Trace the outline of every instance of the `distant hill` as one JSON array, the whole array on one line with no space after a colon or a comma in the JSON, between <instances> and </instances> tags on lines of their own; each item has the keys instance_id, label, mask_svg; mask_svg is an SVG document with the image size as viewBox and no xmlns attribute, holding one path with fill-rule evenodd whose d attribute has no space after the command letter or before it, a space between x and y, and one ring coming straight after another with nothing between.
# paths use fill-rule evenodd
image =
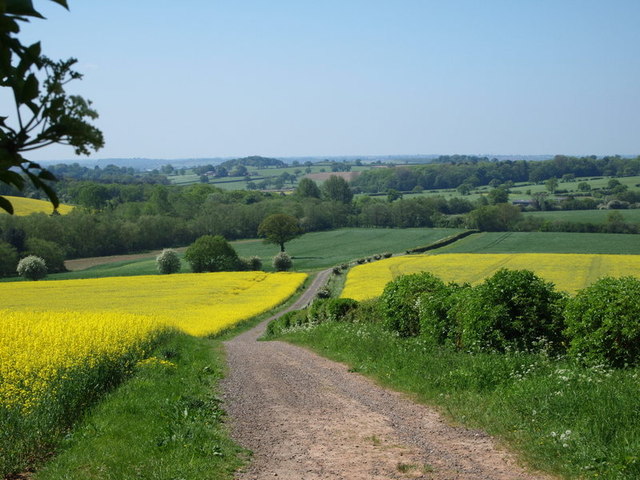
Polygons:
<instances>
[{"instance_id":1,"label":"distant hill","mask_svg":"<svg viewBox=\"0 0 640 480\"><path fill-rule=\"evenodd\" d=\"M228 160L222 163L221 166L230 169L234 167L239 165L256 167L257 168L267 168L272 167L279 168L283 168L287 167L287 163L281 160L273 158L258 156L250 156L236 159Z\"/></svg>"},{"instance_id":2,"label":"distant hill","mask_svg":"<svg viewBox=\"0 0 640 480\"><path fill-rule=\"evenodd\" d=\"M230 162L231 167L238 165L251 166L264 169L266 166L281 167L287 164L291 165L293 162L304 163L308 161L314 163L326 161L331 162L354 162L359 159L364 163L396 163L415 164L430 163L448 157L464 157L468 155L445 155L423 154L409 155L399 154L397 155L359 155L337 156L316 156L282 157L274 158L258 156L250 156L241 158L227 157L167 159L141 158L106 158L102 159L84 158L78 158L62 160L40 161L39 163L46 166L56 164L72 164L76 163L86 167L114 165L120 167L132 167L138 170L152 170L170 164L175 168L190 167L205 165L218 165ZM551 159L554 155L528 155L516 154L512 155L469 155L500 160L531 160L535 161Z\"/></svg>"}]
</instances>

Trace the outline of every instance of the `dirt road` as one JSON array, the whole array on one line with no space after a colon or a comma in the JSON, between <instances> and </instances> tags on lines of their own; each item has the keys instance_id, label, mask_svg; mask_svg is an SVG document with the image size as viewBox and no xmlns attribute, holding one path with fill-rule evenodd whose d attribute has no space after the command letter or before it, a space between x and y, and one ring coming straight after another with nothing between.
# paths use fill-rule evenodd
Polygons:
<instances>
[{"instance_id":1,"label":"dirt road","mask_svg":"<svg viewBox=\"0 0 640 480\"><path fill-rule=\"evenodd\" d=\"M358 374L349 372L346 366L328 360L306 350L283 342L262 342L256 341L266 327L264 323L226 343L229 373L223 384L225 403L234 437L240 444L253 451L252 462L236 477L241 480L257 480L277 478L281 480L380 480L418 478L439 480L450 479L516 480L547 479L551 477L527 472L519 467L513 456L497 448L494 441L483 433L447 425L433 409L413 403L405 396L382 388ZM310 287L298 306L310 301L322 278Z\"/></svg>"}]
</instances>

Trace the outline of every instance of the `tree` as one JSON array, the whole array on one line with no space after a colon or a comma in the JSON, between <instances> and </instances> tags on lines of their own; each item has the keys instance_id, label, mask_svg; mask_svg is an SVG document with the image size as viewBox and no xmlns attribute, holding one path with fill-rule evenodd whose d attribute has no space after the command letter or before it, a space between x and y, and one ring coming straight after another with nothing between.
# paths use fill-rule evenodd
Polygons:
<instances>
[{"instance_id":1,"label":"tree","mask_svg":"<svg viewBox=\"0 0 640 480\"><path fill-rule=\"evenodd\" d=\"M390 203L403 197L402 193L395 189L389 189L387 192L387 201Z\"/></svg>"},{"instance_id":2,"label":"tree","mask_svg":"<svg viewBox=\"0 0 640 480\"><path fill-rule=\"evenodd\" d=\"M285 249L284 244L287 242L300 236L303 232L299 225L298 221L295 217L285 214L273 214L264 219L260 224L258 230L258 236L265 238L264 242L280 245L280 251L284 253Z\"/></svg>"},{"instance_id":3,"label":"tree","mask_svg":"<svg viewBox=\"0 0 640 480\"><path fill-rule=\"evenodd\" d=\"M239 269L240 263L237 253L229 243L220 235L213 236L209 235L205 235L198 238L192 245L187 248L184 258L190 264L193 271L197 273L203 272L232 271Z\"/></svg>"},{"instance_id":4,"label":"tree","mask_svg":"<svg viewBox=\"0 0 640 480\"><path fill-rule=\"evenodd\" d=\"M35 256L43 259L47 267L47 272L65 272L67 270L64 264L65 257L64 252L61 246L54 242L35 237L33 238L29 238L26 242L26 255Z\"/></svg>"},{"instance_id":5,"label":"tree","mask_svg":"<svg viewBox=\"0 0 640 480\"><path fill-rule=\"evenodd\" d=\"M81 79L82 75L73 70L76 59L54 61L42 55L40 41L25 47L15 35L20 32L20 24L32 18L43 18L34 8L31 0L0 0L0 86L11 90L15 106L15 118L10 120L8 116L0 116L0 182L22 191L25 187L25 179L21 173L25 175L36 189L44 191L56 209L60 201L49 183L57 180L53 174L36 163L24 158L24 153L53 144L71 145L77 154L89 154L91 150L98 150L104 143L102 132L88 122L97 118L97 112L91 108L91 102L77 95L67 95L64 87L72 80ZM7 199L0 195L0 208L13 214L13 207ZM51 0L66 8L67 0Z\"/></svg>"},{"instance_id":6,"label":"tree","mask_svg":"<svg viewBox=\"0 0 640 480\"><path fill-rule=\"evenodd\" d=\"M553 194L556 190L558 186L558 182L557 178L553 177L545 181L545 186L548 191Z\"/></svg>"},{"instance_id":7,"label":"tree","mask_svg":"<svg viewBox=\"0 0 640 480\"><path fill-rule=\"evenodd\" d=\"M179 272L181 268L181 262L178 254L175 250L171 249L164 249L156 258L156 263L159 273L164 274L171 274Z\"/></svg>"},{"instance_id":8,"label":"tree","mask_svg":"<svg viewBox=\"0 0 640 480\"><path fill-rule=\"evenodd\" d=\"M466 183L462 183L464 184L460 184L457 188L458 193L459 193L462 195L469 195L471 191L472 188L471 185L470 185Z\"/></svg>"},{"instance_id":9,"label":"tree","mask_svg":"<svg viewBox=\"0 0 640 480\"><path fill-rule=\"evenodd\" d=\"M507 203L509 194L506 189L502 188L495 188L488 192L489 201L492 205L496 205L500 203Z\"/></svg>"},{"instance_id":10,"label":"tree","mask_svg":"<svg viewBox=\"0 0 640 480\"><path fill-rule=\"evenodd\" d=\"M10 275L15 274L18 261L18 253L16 249L8 243L0 240L0 276L6 276Z\"/></svg>"},{"instance_id":11,"label":"tree","mask_svg":"<svg viewBox=\"0 0 640 480\"><path fill-rule=\"evenodd\" d=\"M579 191L586 192L587 192L591 191L591 187L589 183L585 182L579 182L577 186Z\"/></svg>"},{"instance_id":12,"label":"tree","mask_svg":"<svg viewBox=\"0 0 640 480\"><path fill-rule=\"evenodd\" d=\"M305 198L310 197L316 198L320 198L321 194L320 190L315 181L308 178L302 178L298 184L296 190L296 194L301 197Z\"/></svg>"},{"instance_id":13,"label":"tree","mask_svg":"<svg viewBox=\"0 0 640 480\"><path fill-rule=\"evenodd\" d=\"M17 273L23 277L35 281L44 278L47 274L47 269L45 261L39 257L31 255L20 260L17 266Z\"/></svg>"},{"instance_id":14,"label":"tree","mask_svg":"<svg viewBox=\"0 0 640 480\"><path fill-rule=\"evenodd\" d=\"M353 193L350 188L348 182L341 177L332 174L322 185L322 194L329 200L344 203L350 203L353 197Z\"/></svg>"}]
</instances>

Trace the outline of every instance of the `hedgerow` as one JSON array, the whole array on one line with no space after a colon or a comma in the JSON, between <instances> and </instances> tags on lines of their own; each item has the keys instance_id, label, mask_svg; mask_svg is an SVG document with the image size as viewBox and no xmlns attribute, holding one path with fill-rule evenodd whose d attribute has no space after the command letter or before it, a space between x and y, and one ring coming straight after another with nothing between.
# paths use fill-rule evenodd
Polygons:
<instances>
[{"instance_id":1,"label":"hedgerow","mask_svg":"<svg viewBox=\"0 0 640 480\"><path fill-rule=\"evenodd\" d=\"M617 367L640 364L640 280L633 277L625 277L617 278L605 277L579 292L575 297L569 300L564 313L567 326L566 333L570 340L568 353L572 356L584 359L590 363L605 364Z\"/></svg>"}]
</instances>

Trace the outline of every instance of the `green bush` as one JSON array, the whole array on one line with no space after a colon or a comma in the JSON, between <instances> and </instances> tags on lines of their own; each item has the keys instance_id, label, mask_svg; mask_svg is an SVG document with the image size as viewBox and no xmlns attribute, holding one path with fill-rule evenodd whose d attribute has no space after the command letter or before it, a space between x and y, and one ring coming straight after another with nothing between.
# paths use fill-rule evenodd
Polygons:
<instances>
[{"instance_id":1,"label":"green bush","mask_svg":"<svg viewBox=\"0 0 640 480\"><path fill-rule=\"evenodd\" d=\"M39 257L31 255L24 258L19 261L17 267L17 273L24 278L35 281L46 277L47 273L47 269L45 261Z\"/></svg>"},{"instance_id":2,"label":"green bush","mask_svg":"<svg viewBox=\"0 0 640 480\"><path fill-rule=\"evenodd\" d=\"M242 260L247 263L245 264L248 266L248 270L251 271L258 271L262 270L262 259L259 257L255 255Z\"/></svg>"},{"instance_id":3,"label":"green bush","mask_svg":"<svg viewBox=\"0 0 640 480\"><path fill-rule=\"evenodd\" d=\"M331 298L323 302L323 316L322 321L352 321L354 311L358 308L359 302L355 300L347 298Z\"/></svg>"},{"instance_id":4,"label":"green bush","mask_svg":"<svg viewBox=\"0 0 640 480\"><path fill-rule=\"evenodd\" d=\"M360 301L358 307L350 313L353 323L380 323L382 316L380 309L380 303L378 298Z\"/></svg>"},{"instance_id":5,"label":"green bush","mask_svg":"<svg viewBox=\"0 0 640 480\"><path fill-rule=\"evenodd\" d=\"M320 288L316 294L317 299L327 299L331 297L331 291L327 286Z\"/></svg>"},{"instance_id":6,"label":"green bush","mask_svg":"<svg viewBox=\"0 0 640 480\"><path fill-rule=\"evenodd\" d=\"M591 363L606 364L617 367L640 364L640 280L633 277L611 278L605 276L590 286L578 292L576 296L568 301L565 309L566 333L570 342L568 352L571 356L582 358Z\"/></svg>"},{"instance_id":7,"label":"green bush","mask_svg":"<svg viewBox=\"0 0 640 480\"><path fill-rule=\"evenodd\" d=\"M237 253L229 243L220 235L213 236L209 235L205 235L198 238L192 245L188 247L185 253L185 260L190 264L193 271L197 273L204 272L229 271L239 270L241 266Z\"/></svg>"},{"instance_id":8,"label":"green bush","mask_svg":"<svg viewBox=\"0 0 640 480\"><path fill-rule=\"evenodd\" d=\"M282 271L287 271L291 269L293 264L291 257L285 252L281 252L273 258L273 266L275 270L279 272Z\"/></svg>"},{"instance_id":9,"label":"green bush","mask_svg":"<svg viewBox=\"0 0 640 480\"><path fill-rule=\"evenodd\" d=\"M432 274L427 272L414 274L401 276L386 285L380 299L380 306L383 317L383 325L389 330L397 332L401 336L405 337L419 335L420 329L418 297L426 293L436 292L446 288L445 283Z\"/></svg>"},{"instance_id":10,"label":"green bush","mask_svg":"<svg viewBox=\"0 0 640 480\"><path fill-rule=\"evenodd\" d=\"M417 303L420 327L420 335L438 345L444 345L455 341L455 321L451 313L451 309L460 301L463 301L464 297L461 290L470 288L469 285L461 286L451 282L449 285L443 285L442 288L436 288L420 295Z\"/></svg>"},{"instance_id":11,"label":"green bush","mask_svg":"<svg viewBox=\"0 0 640 480\"><path fill-rule=\"evenodd\" d=\"M533 351L547 348L560 349L562 345L564 324L562 313L565 302L564 295L556 291L553 284L545 281L529 270L513 270L501 269L482 283L464 293L464 301L459 301L454 309L456 324L457 345L462 349L476 351Z\"/></svg>"},{"instance_id":12,"label":"green bush","mask_svg":"<svg viewBox=\"0 0 640 480\"><path fill-rule=\"evenodd\" d=\"M178 254L175 250L171 249L164 249L156 258L156 262L159 273L164 274L171 274L179 272L181 268L181 262Z\"/></svg>"},{"instance_id":13,"label":"green bush","mask_svg":"<svg viewBox=\"0 0 640 480\"><path fill-rule=\"evenodd\" d=\"M8 276L16 274L16 268L19 260L17 250L7 242L0 241L0 276Z\"/></svg>"},{"instance_id":14,"label":"green bush","mask_svg":"<svg viewBox=\"0 0 640 480\"><path fill-rule=\"evenodd\" d=\"M25 254L39 257L44 260L49 273L58 272L65 272L67 270L64 264L65 256L63 248L58 244L52 241L48 241L36 237L27 239L25 246L26 246Z\"/></svg>"},{"instance_id":15,"label":"green bush","mask_svg":"<svg viewBox=\"0 0 640 480\"><path fill-rule=\"evenodd\" d=\"M307 316L307 309L288 312L282 315L268 324L266 332L267 337L271 337L280 335L290 328L307 324L309 320Z\"/></svg>"}]
</instances>

